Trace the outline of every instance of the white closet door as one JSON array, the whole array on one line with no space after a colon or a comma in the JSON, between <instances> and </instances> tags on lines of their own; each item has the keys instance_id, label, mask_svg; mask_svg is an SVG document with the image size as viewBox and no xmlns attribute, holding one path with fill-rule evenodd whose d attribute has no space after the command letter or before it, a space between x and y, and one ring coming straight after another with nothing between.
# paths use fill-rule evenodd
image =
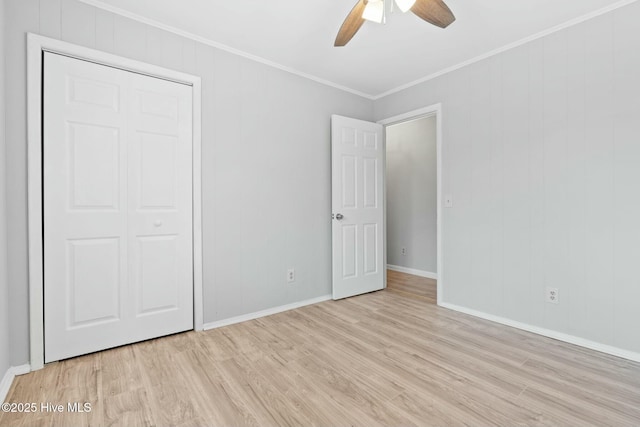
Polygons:
<instances>
[{"instance_id":1,"label":"white closet door","mask_svg":"<svg viewBox=\"0 0 640 427\"><path fill-rule=\"evenodd\" d=\"M49 362L193 328L192 215L192 87L46 52L44 61L43 140L44 230L45 361Z\"/></svg>"}]
</instances>

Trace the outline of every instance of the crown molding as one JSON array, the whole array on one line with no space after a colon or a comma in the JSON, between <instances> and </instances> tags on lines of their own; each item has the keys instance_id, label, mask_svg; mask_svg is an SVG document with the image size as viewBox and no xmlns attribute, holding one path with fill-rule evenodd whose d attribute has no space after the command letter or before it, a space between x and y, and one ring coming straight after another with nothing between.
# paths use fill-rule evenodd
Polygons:
<instances>
[{"instance_id":1,"label":"crown molding","mask_svg":"<svg viewBox=\"0 0 640 427\"><path fill-rule=\"evenodd\" d=\"M486 59L549 35L576 25L638 1L639 0L622 0L613 4L581 16L570 20L558 25L506 45L488 52L426 76L421 78L373 96L373 100L377 100L420 84Z\"/></svg>"},{"instance_id":2,"label":"crown molding","mask_svg":"<svg viewBox=\"0 0 640 427\"><path fill-rule=\"evenodd\" d=\"M374 100L374 95L362 92L328 80L267 59L232 47L189 32L131 12L105 3L99 0L77 0L83 3L144 24L158 28L177 35L233 54L298 76L302 77L327 86L346 92L351 93L370 100Z\"/></svg>"},{"instance_id":3,"label":"crown molding","mask_svg":"<svg viewBox=\"0 0 640 427\"><path fill-rule=\"evenodd\" d=\"M175 34L198 42L260 63L313 81L321 84L371 100L377 100L399 92L486 59L573 26L636 2L640 0L622 0L532 35L508 44L473 58L386 91L375 95L369 94L287 66L206 38L162 23L105 3L100 0L77 0L83 3Z\"/></svg>"}]
</instances>

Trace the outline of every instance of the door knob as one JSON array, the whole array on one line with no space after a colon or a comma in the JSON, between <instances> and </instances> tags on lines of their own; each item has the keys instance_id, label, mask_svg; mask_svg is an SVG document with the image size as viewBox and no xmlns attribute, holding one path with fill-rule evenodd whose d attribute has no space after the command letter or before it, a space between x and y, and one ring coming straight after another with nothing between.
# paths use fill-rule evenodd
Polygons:
<instances>
[{"instance_id":1,"label":"door knob","mask_svg":"<svg viewBox=\"0 0 640 427\"><path fill-rule=\"evenodd\" d=\"M336 214L335 218L338 220L342 220L344 217L341 213L337 213L339 214Z\"/></svg>"}]
</instances>

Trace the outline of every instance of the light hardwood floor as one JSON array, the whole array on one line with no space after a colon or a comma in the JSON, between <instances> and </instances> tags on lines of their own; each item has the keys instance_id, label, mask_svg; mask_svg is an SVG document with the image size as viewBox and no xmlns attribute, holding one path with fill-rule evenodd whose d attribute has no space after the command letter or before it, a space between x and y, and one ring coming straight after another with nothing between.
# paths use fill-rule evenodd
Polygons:
<instances>
[{"instance_id":1,"label":"light hardwood floor","mask_svg":"<svg viewBox=\"0 0 640 427\"><path fill-rule=\"evenodd\" d=\"M340 301L330 301L244 323L200 333L188 332L47 365L43 370L17 377L6 401L13 402L92 403L91 413L70 413L0 414L0 426L167 425L192 426L212 425L219 426L325 426L498 425L505 426L538 425L574 426L640 425L640 364L624 360L443 309L434 304L436 282L390 271L389 289Z\"/></svg>"},{"instance_id":2,"label":"light hardwood floor","mask_svg":"<svg viewBox=\"0 0 640 427\"><path fill-rule=\"evenodd\" d=\"M436 288L437 284L436 280L398 272L391 270L387 270L387 290L402 294L413 299L422 299L432 304L436 304Z\"/></svg>"}]
</instances>

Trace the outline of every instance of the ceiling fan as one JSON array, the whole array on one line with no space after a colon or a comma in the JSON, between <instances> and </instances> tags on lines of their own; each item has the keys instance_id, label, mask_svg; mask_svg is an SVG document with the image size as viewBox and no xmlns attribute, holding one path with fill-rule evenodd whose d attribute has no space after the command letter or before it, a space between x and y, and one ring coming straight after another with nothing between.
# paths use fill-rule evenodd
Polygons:
<instances>
[{"instance_id":1,"label":"ceiling fan","mask_svg":"<svg viewBox=\"0 0 640 427\"><path fill-rule=\"evenodd\" d=\"M417 16L426 21L441 28L445 28L455 20L455 17L447 5L441 0L359 0L356 4L346 18L341 27L337 35L334 46L344 46L350 41L366 20L368 20L379 23L384 23L386 19L386 7L387 1L391 2L391 8L394 3L403 12L410 10Z\"/></svg>"}]
</instances>

